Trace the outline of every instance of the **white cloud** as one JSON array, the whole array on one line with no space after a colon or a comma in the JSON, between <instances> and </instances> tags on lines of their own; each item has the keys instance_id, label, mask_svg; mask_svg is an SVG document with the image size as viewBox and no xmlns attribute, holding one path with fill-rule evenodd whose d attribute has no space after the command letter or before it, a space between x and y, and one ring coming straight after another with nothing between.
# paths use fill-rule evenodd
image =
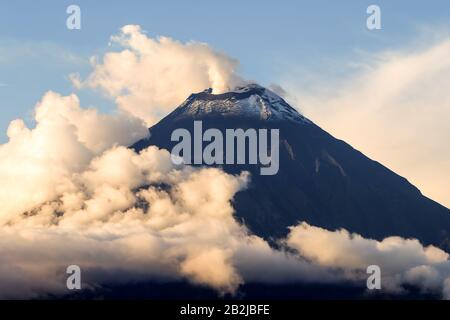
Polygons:
<instances>
[{"instance_id":1,"label":"white cloud","mask_svg":"<svg viewBox=\"0 0 450 320\"><path fill-rule=\"evenodd\" d=\"M53 199L56 195L72 188L71 175L82 171L88 165L92 158L114 145L128 145L142 137L146 136L148 132L142 122L125 114L116 114L108 115L100 114L94 109L80 109L78 98L74 95L64 97L52 92L48 92L37 105L35 111L36 128L28 129L22 119L12 121L7 132L9 138L8 142L0 146L0 200L2 207L0 214L0 222L6 221L13 216L31 210L36 206Z\"/></svg>"}]
</instances>

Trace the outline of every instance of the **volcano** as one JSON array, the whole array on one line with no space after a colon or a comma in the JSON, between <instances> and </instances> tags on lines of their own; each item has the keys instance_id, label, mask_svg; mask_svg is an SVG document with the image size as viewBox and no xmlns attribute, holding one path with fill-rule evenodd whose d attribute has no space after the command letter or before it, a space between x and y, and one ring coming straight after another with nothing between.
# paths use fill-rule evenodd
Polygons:
<instances>
[{"instance_id":1,"label":"volcano","mask_svg":"<svg viewBox=\"0 0 450 320\"><path fill-rule=\"evenodd\" d=\"M380 240L388 236L400 236L406 238L417 238L425 245L431 244L449 250L450 210L425 196L413 185L381 164L369 158L343 141L335 138L298 112L274 92L258 85L250 84L222 94L213 94L211 89L190 95L182 104L150 129L150 136L136 143L131 147L138 152L152 145L171 151L176 143L170 140L172 132L181 127L193 133L194 121L201 120L204 128L216 128L223 132L227 129L279 129L279 172L274 175L260 175L260 164L224 164L219 166L228 173L235 174L245 171L251 172L251 181L247 189L238 193L234 200L235 216L254 233L270 241L283 237L288 233L289 227L302 221L331 230L343 228L367 237Z\"/></svg>"}]
</instances>

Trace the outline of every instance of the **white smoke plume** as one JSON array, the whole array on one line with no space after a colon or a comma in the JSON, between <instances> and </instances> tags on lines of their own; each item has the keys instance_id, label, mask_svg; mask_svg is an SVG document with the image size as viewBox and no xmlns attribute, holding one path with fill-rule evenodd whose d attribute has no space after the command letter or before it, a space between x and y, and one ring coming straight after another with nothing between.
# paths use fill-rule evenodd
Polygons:
<instances>
[{"instance_id":1,"label":"white smoke plume","mask_svg":"<svg viewBox=\"0 0 450 320\"><path fill-rule=\"evenodd\" d=\"M72 75L73 83L79 87L99 88L115 100L119 108L128 112L141 119L145 120L148 126L152 125L158 120L184 101L191 93L201 91L207 88L212 88L214 93L220 93L232 89L243 82L242 78L237 74L238 62L222 53L216 51L206 44L192 41L185 44L167 37L150 38L136 25L128 25L123 27L119 35L111 37L112 43L117 44L124 49L119 52L107 52L100 63L96 59L92 60L94 70L85 81L80 80L79 76Z\"/></svg>"}]
</instances>

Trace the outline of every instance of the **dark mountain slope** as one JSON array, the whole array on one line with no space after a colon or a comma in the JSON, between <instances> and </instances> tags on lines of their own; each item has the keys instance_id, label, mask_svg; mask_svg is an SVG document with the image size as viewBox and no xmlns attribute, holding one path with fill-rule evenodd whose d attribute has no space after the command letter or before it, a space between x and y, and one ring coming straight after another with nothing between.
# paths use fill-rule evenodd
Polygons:
<instances>
[{"instance_id":1,"label":"dark mountain slope","mask_svg":"<svg viewBox=\"0 0 450 320\"><path fill-rule=\"evenodd\" d=\"M137 152L152 144L170 150L178 142L171 142L171 133L178 128L185 128L193 134L193 120L202 120L203 129L218 128L223 132L227 129L236 128L249 129L274 128L280 130L280 162L278 174L270 176L260 175L260 165L220 165L228 173L236 173L246 170L251 172L251 183L248 189L237 194L234 203L236 214L254 233L269 239L284 236L288 231L287 227L302 221L329 229L343 228L367 237L378 239L394 235L417 238L426 244L434 244L447 249L447 240L450 230L450 210L423 196L418 189L406 180L375 161L371 160L344 142L333 137L297 112L282 99L269 90L256 85L251 85L217 96L207 90L201 93L192 95L178 108L150 129L150 138L139 141L133 147Z\"/></svg>"}]
</instances>

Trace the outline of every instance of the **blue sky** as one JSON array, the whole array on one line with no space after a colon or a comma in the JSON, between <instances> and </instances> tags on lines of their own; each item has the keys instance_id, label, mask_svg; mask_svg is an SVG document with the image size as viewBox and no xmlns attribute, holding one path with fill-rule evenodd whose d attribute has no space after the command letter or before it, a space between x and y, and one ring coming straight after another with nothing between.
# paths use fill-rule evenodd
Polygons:
<instances>
[{"instance_id":1,"label":"blue sky","mask_svg":"<svg viewBox=\"0 0 450 320\"><path fill-rule=\"evenodd\" d=\"M34 2L18 0L0 2L0 142L6 141L5 131L9 122L18 117L30 121L33 106L48 89L67 94L75 90L68 79L68 74L76 71L86 75L90 69L87 58L106 51L109 37L125 24L138 24L152 36L165 35L182 41L195 40L204 42L240 60L241 72L247 77L267 85L276 81L291 68L317 70L326 66L327 61L351 61L357 57L359 51L369 52L397 48L409 43L425 28L442 28L450 18L450 4L446 1L434 1L430 4L424 1L261 1L63 1L44 0ZM78 4L82 11L82 30L70 31L65 27L66 9L69 4ZM366 29L366 7L373 3L378 4L382 11L382 30L370 31ZM102 109L112 108L112 102L91 92L78 92L83 105L94 104ZM333 72L347 72L344 67Z\"/></svg>"}]
</instances>

